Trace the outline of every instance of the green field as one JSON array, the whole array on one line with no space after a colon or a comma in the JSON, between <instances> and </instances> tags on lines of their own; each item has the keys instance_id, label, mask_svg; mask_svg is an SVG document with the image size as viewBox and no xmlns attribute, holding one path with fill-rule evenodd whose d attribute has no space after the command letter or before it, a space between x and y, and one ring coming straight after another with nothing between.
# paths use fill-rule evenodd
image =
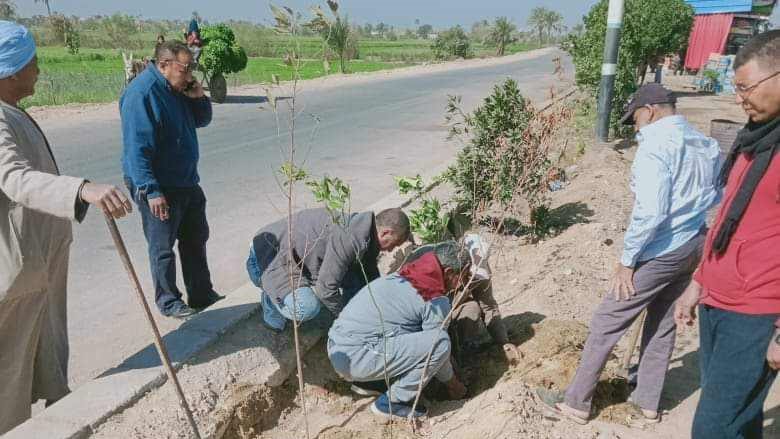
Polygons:
<instances>
[{"instance_id":1,"label":"green field","mask_svg":"<svg viewBox=\"0 0 780 439\"><path fill-rule=\"evenodd\" d=\"M94 103L111 102L117 100L123 89L125 77L121 55L108 50L89 50L74 56L68 54L62 48L41 48L39 52L39 64L41 71L35 95L24 100L22 105L26 107L75 103ZM282 63L281 59L269 58L250 58L244 71L228 77L228 83L232 86L271 82L274 73L282 80L292 80L292 69ZM356 60L349 63L349 72L368 72L395 68L406 64ZM300 73L301 79L310 79L325 75L322 62L318 60L303 61L303 67ZM331 71L338 67L332 64Z\"/></svg>"},{"instance_id":2,"label":"green field","mask_svg":"<svg viewBox=\"0 0 780 439\"><path fill-rule=\"evenodd\" d=\"M77 55L70 55L64 47L39 47L38 52L41 74L36 90L36 94L22 102L24 107L81 103L95 103L116 101L124 88L124 69L120 50L82 48ZM348 72L368 72L396 68L433 59L429 41L421 40L360 40L358 58L348 62ZM272 38L264 37L262 42L268 46L259 45L258 41L251 41L250 57L246 70L228 77L228 84L232 86L248 84L269 83L274 73L282 80L292 80L292 69L283 64L281 59L291 41L278 37ZM321 60L323 44L319 38L305 37L299 40L301 57L307 58L300 73L302 79L316 78L326 74ZM477 45L474 49L475 56L491 56L495 49ZM515 53L533 48L526 44L514 44L508 48L508 53ZM136 58L151 55L151 48L147 51L133 51ZM338 72L338 60L331 60L331 73Z\"/></svg>"},{"instance_id":3,"label":"green field","mask_svg":"<svg viewBox=\"0 0 780 439\"><path fill-rule=\"evenodd\" d=\"M417 39L401 39L394 41L378 39L364 39L359 41L358 48L358 59L377 61L425 62L433 60L434 56L431 49L432 41ZM290 43L288 39L280 36L264 36L256 39L246 35L243 42L240 33L236 37L247 50L250 56L282 57L288 50ZM298 53L307 58L319 58L322 54L322 40L317 37L300 37ZM495 54L495 47L472 43L472 47L475 57L481 57L491 56ZM538 47L534 44L516 43L507 47L507 54L516 53Z\"/></svg>"}]
</instances>

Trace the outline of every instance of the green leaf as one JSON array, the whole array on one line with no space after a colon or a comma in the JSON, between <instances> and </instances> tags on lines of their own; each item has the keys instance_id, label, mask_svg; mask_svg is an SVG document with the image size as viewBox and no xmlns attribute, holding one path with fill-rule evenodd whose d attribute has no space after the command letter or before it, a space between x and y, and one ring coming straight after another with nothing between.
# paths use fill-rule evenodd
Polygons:
<instances>
[{"instance_id":1,"label":"green leaf","mask_svg":"<svg viewBox=\"0 0 780 439\"><path fill-rule=\"evenodd\" d=\"M283 183L286 186L293 183L304 180L307 175L305 171L294 164L289 162L285 162L280 168L280 173L284 176L285 180Z\"/></svg>"},{"instance_id":2,"label":"green leaf","mask_svg":"<svg viewBox=\"0 0 780 439\"><path fill-rule=\"evenodd\" d=\"M408 177L398 176L394 177L398 189L400 194L405 195L413 191L419 194L424 190L424 184L421 176L419 174L415 177Z\"/></svg>"},{"instance_id":3,"label":"green leaf","mask_svg":"<svg viewBox=\"0 0 780 439\"><path fill-rule=\"evenodd\" d=\"M349 210L351 191L348 185L338 178L325 175L321 180L311 179L306 182L306 186L310 189L316 201L323 204L336 224L341 224Z\"/></svg>"}]
</instances>

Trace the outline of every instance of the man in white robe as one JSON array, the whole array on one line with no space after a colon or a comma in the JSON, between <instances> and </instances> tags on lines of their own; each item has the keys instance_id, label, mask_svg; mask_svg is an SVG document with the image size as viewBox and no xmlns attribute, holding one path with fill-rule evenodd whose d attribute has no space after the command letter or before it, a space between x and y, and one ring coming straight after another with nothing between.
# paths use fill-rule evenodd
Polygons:
<instances>
[{"instance_id":1,"label":"man in white robe","mask_svg":"<svg viewBox=\"0 0 780 439\"><path fill-rule=\"evenodd\" d=\"M131 211L131 204L122 192L114 186L93 184L84 179L60 175L49 144L36 122L18 106L20 100L33 94L39 71L35 54L35 44L29 31L16 23L0 20L0 436L25 420L31 415L31 404L40 399L50 404L69 393L67 378L68 347L66 315L66 292L69 246L72 240L71 222L83 220L89 204L97 205L105 212L119 219Z\"/></svg>"}]
</instances>

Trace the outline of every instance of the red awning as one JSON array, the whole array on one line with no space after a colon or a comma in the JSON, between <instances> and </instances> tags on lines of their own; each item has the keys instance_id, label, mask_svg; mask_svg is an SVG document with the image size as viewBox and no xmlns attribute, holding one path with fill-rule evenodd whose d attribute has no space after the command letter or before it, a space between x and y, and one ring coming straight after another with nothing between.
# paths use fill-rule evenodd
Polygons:
<instances>
[{"instance_id":1,"label":"red awning","mask_svg":"<svg viewBox=\"0 0 780 439\"><path fill-rule=\"evenodd\" d=\"M706 64L711 53L723 54L723 53L733 20L733 14L709 14L707 15L696 15L692 31L689 40L689 45L685 61L685 68L697 70Z\"/></svg>"}]
</instances>

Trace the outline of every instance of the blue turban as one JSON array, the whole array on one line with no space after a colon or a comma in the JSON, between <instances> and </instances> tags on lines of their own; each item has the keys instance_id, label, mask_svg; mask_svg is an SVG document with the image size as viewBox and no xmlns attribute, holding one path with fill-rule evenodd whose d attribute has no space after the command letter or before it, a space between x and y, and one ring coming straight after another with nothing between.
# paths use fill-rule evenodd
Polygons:
<instances>
[{"instance_id":1,"label":"blue turban","mask_svg":"<svg viewBox=\"0 0 780 439\"><path fill-rule=\"evenodd\" d=\"M25 27L13 22L0 20L0 79L4 79L17 73L25 67L35 56L36 48L32 34Z\"/></svg>"}]
</instances>

